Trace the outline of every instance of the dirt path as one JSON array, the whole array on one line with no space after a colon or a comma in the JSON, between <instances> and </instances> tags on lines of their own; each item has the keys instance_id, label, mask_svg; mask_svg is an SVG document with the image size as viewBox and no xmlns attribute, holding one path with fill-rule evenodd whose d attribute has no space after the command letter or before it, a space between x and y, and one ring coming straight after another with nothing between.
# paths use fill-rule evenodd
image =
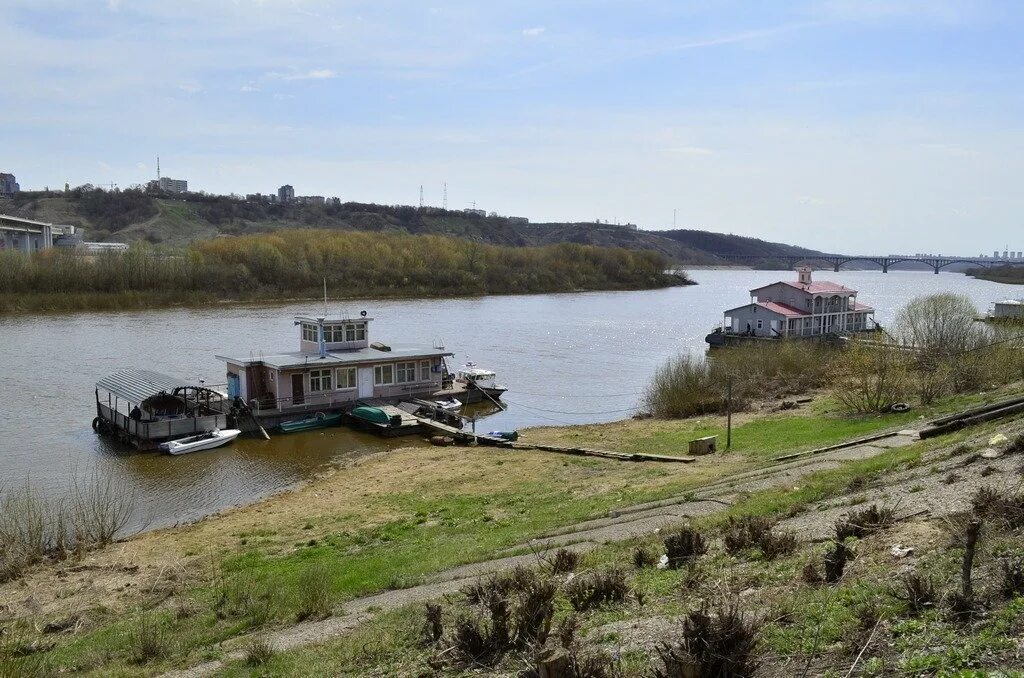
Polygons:
<instances>
[{"instance_id":1,"label":"dirt path","mask_svg":"<svg viewBox=\"0 0 1024 678\"><path fill-rule=\"evenodd\" d=\"M606 517L587 521L555 531L505 551L503 557L447 570L433 576L429 582L405 589L388 591L344 603L344 613L321 621L300 623L283 629L257 634L266 638L277 651L323 642L347 632L381 612L432 599L457 591L478 578L522 564L534 565L546 550L562 547L584 552L603 544L651 534L684 518L711 514L725 509L746 494L766 489L792 486L801 479L817 471L840 467L844 462L872 457L894 447L905 446L916 442L916 435L895 435L884 440L828 452L726 477L707 486L700 492L621 509ZM901 512L927 509L938 511L958 510L963 501L942 501L938 498L943 476L948 474L946 467L964 463L955 457L932 469L906 472L892 479L894 485L864 490L862 494L884 500L887 493L916 497L900 505ZM824 535L839 515L850 509L849 501L840 501L819 511L811 510L783 524L815 537ZM245 646L257 633L235 638L225 643L225 660L209 662L165 675L181 678L210 675L224 665L224 661L244 658ZM962 474L965 489L979 480L987 463L970 470L970 479ZM909 485L924 483L919 477L931 474L930 493L926 487L909 494ZM1008 472L1015 460L1006 458L996 462ZM970 495L959 493L965 502Z\"/></svg>"}]
</instances>

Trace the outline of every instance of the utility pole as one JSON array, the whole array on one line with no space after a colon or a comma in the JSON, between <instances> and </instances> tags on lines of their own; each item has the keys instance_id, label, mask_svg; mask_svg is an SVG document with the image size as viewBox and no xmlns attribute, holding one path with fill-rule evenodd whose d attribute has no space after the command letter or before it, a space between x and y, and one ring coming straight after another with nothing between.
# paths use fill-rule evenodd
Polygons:
<instances>
[{"instance_id":1,"label":"utility pole","mask_svg":"<svg viewBox=\"0 0 1024 678\"><path fill-rule=\"evenodd\" d=\"M727 381L727 432L726 449L727 451L731 449L731 439L732 417L732 375L730 374Z\"/></svg>"}]
</instances>

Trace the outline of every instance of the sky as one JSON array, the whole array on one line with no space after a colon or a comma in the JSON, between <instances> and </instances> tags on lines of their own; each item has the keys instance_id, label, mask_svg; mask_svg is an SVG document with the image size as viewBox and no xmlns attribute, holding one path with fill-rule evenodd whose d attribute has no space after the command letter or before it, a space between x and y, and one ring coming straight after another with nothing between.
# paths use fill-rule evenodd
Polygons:
<instances>
[{"instance_id":1,"label":"sky","mask_svg":"<svg viewBox=\"0 0 1024 678\"><path fill-rule=\"evenodd\" d=\"M218 193L268 193L289 182L299 195L337 196L347 201L407 204L440 204L446 182L449 209L475 207L539 221L619 221L646 229L701 228L850 253L932 252L970 254L1024 248L1024 50L1020 50L1024 5L1014 2L924 0L826 1L693 0L347 1L311 0L0 0L0 44L4 55L0 91L0 171L13 171L24 188L143 183L155 176L158 154L163 176L188 179L190 189Z\"/></svg>"}]
</instances>

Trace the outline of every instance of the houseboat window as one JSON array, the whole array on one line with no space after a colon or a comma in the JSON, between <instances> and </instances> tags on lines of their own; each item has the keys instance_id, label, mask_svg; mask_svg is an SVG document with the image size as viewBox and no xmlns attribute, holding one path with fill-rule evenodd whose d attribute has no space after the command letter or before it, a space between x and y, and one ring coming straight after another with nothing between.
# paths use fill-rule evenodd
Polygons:
<instances>
[{"instance_id":1,"label":"houseboat window","mask_svg":"<svg viewBox=\"0 0 1024 678\"><path fill-rule=\"evenodd\" d=\"M394 366L389 364L387 365L377 365L374 369L374 377L375 385L386 385L395 383L394 374Z\"/></svg>"},{"instance_id":2,"label":"houseboat window","mask_svg":"<svg viewBox=\"0 0 1024 678\"><path fill-rule=\"evenodd\" d=\"M366 339L366 323L357 323L357 324L346 325L346 341L362 341Z\"/></svg>"},{"instance_id":3,"label":"houseboat window","mask_svg":"<svg viewBox=\"0 0 1024 678\"><path fill-rule=\"evenodd\" d=\"M757 328L758 330L763 329L763 320L759 320L761 319L757 320Z\"/></svg>"},{"instance_id":4,"label":"houseboat window","mask_svg":"<svg viewBox=\"0 0 1024 678\"><path fill-rule=\"evenodd\" d=\"M317 329L316 325L308 323L302 323L302 337L304 341L317 342L319 341Z\"/></svg>"},{"instance_id":5,"label":"houseboat window","mask_svg":"<svg viewBox=\"0 0 1024 678\"><path fill-rule=\"evenodd\" d=\"M344 341L343 332L343 327L338 325L325 325L324 330L325 342L328 342L332 343Z\"/></svg>"},{"instance_id":6,"label":"houseboat window","mask_svg":"<svg viewBox=\"0 0 1024 678\"><path fill-rule=\"evenodd\" d=\"M328 369L312 370L310 373L310 392L316 392L328 391L332 390L332 370Z\"/></svg>"},{"instance_id":7,"label":"houseboat window","mask_svg":"<svg viewBox=\"0 0 1024 678\"><path fill-rule=\"evenodd\" d=\"M352 389L357 387L357 370L354 366L350 368L339 368L337 371L337 389Z\"/></svg>"},{"instance_id":8,"label":"houseboat window","mask_svg":"<svg viewBox=\"0 0 1024 678\"><path fill-rule=\"evenodd\" d=\"M416 381L416 362L401 362L396 364L396 381L399 383L408 383Z\"/></svg>"},{"instance_id":9,"label":"houseboat window","mask_svg":"<svg viewBox=\"0 0 1024 678\"><path fill-rule=\"evenodd\" d=\"M420 361L420 381L431 381L430 361Z\"/></svg>"}]
</instances>

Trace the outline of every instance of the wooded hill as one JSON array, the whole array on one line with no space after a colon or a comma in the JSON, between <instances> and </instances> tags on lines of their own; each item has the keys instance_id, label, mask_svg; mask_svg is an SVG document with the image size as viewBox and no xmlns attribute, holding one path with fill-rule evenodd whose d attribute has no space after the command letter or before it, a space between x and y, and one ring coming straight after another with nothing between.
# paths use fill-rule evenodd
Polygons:
<instances>
[{"instance_id":1,"label":"wooded hill","mask_svg":"<svg viewBox=\"0 0 1024 678\"><path fill-rule=\"evenodd\" d=\"M728 265L719 254L757 254L780 255L808 253L812 250L745 237L694 230L640 231L604 223L522 223L506 217L478 215L432 207L393 206L350 202L323 206L251 202L229 196L190 194L182 196L157 195L138 190L106 191L97 188L79 187L67 192L21 192L12 200L0 201L0 212L50 222L75 225L85 230L85 237L89 240L130 242L140 240L177 247L224 234L236 235L261 233L290 228L306 228L404 232L414 234L450 235L488 244L519 246L532 246L566 243L658 251L674 264ZM768 267L772 262L759 262Z\"/></svg>"}]
</instances>

